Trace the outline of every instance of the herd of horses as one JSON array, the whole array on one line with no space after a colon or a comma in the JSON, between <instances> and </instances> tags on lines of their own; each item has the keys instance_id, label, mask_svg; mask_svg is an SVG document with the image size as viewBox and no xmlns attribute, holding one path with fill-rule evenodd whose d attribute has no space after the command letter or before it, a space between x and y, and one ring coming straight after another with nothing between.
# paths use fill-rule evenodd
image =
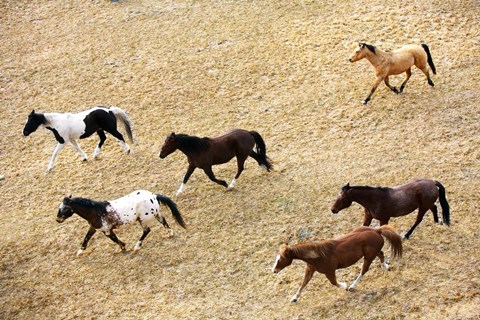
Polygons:
<instances>
[{"instance_id":1,"label":"herd of horses","mask_svg":"<svg viewBox=\"0 0 480 320\"><path fill-rule=\"evenodd\" d=\"M427 211L432 211L435 223L442 222L450 226L450 213L444 186L436 180L421 178L396 187L343 186L331 209L332 213L337 213L355 202L364 207L364 221L362 226L339 238L315 242L304 242L293 245L281 245L272 270L275 274L290 265L295 258L305 261L307 266L302 284L290 301L296 302L315 272L323 273L332 284L344 289L353 290L368 270L373 260L378 257L384 269L389 269L382 250L385 238L390 243L392 259L403 256L402 237L388 223L390 218L406 215L418 209L417 218L403 238L408 239ZM196 168L202 169L210 180L230 190L234 187L244 168L244 162L251 156L259 165L269 171L273 168L271 161L267 156L265 142L259 132L235 129L225 134L213 138L171 133L167 136L159 154L162 159L179 149L187 157L188 167L181 184L176 194L182 193L190 177ZM186 228L186 224L175 202L167 196L144 190L137 190L121 198L108 201L96 201L91 199L68 196L64 198L58 210L57 220L60 224L75 213L87 221L90 227L77 254L81 255L85 251L90 238L99 230L125 251L126 244L118 239L113 230L123 225L138 222L144 231L134 247L134 252L140 250L143 242L151 230L152 222L159 221L173 237L173 232L160 210L161 204L169 208L175 220L181 227ZM57 143L47 168L47 172L53 169L57 155L69 142L84 162L88 158L76 141L97 133L100 139L93 154L93 159L98 156L106 139L105 131L118 139L125 152L129 153L130 149L123 136L117 129L117 123L122 123L129 139L133 143L132 123L126 112L118 107L98 106L79 113L39 113L34 110L28 115L22 134L28 136L40 127L50 130L54 135ZM387 52L366 43L359 43L358 48L348 61L354 62L365 58L374 66L377 78L371 91L362 103L366 104L382 80L394 93L402 93L411 74L413 64L424 73L430 86L434 85L429 75L427 63L435 75L436 71L427 45L408 45L398 50ZM216 179L211 166L228 162L235 157L237 161L237 173L228 185L225 180ZM352 265L364 258L361 272L350 286L336 280L335 271ZM406 78L399 89L390 85L388 76L406 72ZM435 204L438 199L442 208L442 221L439 221L437 208ZM381 223L379 228L369 227L374 218Z\"/></svg>"}]
</instances>

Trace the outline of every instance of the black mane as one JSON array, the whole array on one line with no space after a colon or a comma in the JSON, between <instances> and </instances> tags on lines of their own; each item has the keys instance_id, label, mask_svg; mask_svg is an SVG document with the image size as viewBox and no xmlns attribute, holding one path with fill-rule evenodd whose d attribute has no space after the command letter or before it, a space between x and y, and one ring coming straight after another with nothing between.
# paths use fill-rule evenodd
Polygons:
<instances>
[{"instance_id":1,"label":"black mane","mask_svg":"<svg viewBox=\"0 0 480 320\"><path fill-rule=\"evenodd\" d=\"M386 191L390 188L386 187L380 187L362 186L352 186L346 185L342 187L342 191L345 192L351 189L362 190L367 190L376 189L384 191Z\"/></svg>"},{"instance_id":2,"label":"black mane","mask_svg":"<svg viewBox=\"0 0 480 320\"><path fill-rule=\"evenodd\" d=\"M84 207L88 207L96 209L102 214L106 214L107 213L106 208L110 203L107 201L100 202L85 198L81 198L79 197L77 198L71 198L70 200L71 204L76 204Z\"/></svg>"},{"instance_id":3,"label":"black mane","mask_svg":"<svg viewBox=\"0 0 480 320\"><path fill-rule=\"evenodd\" d=\"M185 134L176 134L175 137L177 140L179 144L184 150L188 152L197 153L205 150L209 147L210 138L206 137L202 138L194 136L190 136Z\"/></svg>"},{"instance_id":4,"label":"black mane","mask_svg":"<svg viewBox=\"0 0 480 320\"><path fill-rule=\"evenodd\" d=\"M371 51L371 52L375 54L375 46L365 43L362 44L366 47L367 47L367 49Z\"/></svg>"}]
</instances>

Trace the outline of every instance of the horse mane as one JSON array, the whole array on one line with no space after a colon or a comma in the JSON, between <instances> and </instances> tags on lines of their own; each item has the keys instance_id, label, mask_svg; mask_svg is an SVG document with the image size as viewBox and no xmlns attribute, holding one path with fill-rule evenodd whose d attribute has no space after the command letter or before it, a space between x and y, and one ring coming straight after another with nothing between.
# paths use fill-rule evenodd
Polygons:
<instances>
[{"instance_id":1,"label":"horse mane","mask_svg":"<svg viewBox=\"0 0 480 320\"><path fill-rule=\"evenodd\" d=\"M383 191L387 191L391 188L385 187L380 187L382 186L377 187L365 186L351 186L347 185L342 187L342 191L345 192L351 189L360 190L370 190L375 189Z\"/></svg>"},{"instance_id":2,"label":"horse mane","mask_svg":"<svg viewBox=\"0 0 480 320\"><path fill-rule=\"evenodd\" d=\"M188 152L197 153L205 150L209 147L210 138L206 137L202 138L185 134L176 134L175 137L181 146Z\"/></svg>"},{"instance_id":3,"label":"horse mane","mask_svg":"<svg viewBox=\"0 0 480 320\"><path fill-rule=\"evenodd\" d=\"M372 45L365 43L361 43L366 47L368 47L366 48L372 52L372 53L376 54L375 51L375 49L376 47Z\"/></svg>"},{"instance_id":4,"label":"horse mane","mask_svg":"<svg viewBox=\"0 0 480 320\"><path fill-rule=\"evenodd\" d=\"M70 198L71 205L72 204L76 204L85 207L93 208L98 210L101 214L107 214L106 208L109 204L109 202L108 201L104 201L100 202L85 198L81 198L80 197L76 198Z\"/></svg>"},{"instance_id":5,"label":"horse mane","mask_svg":"<svg viewBox=\"0 0 480 320\"><path fill-rule=\"evenodd\" d=\"M289 246L289 248L294 255L298 257L314 259L318 258L327 257L332 251L335 245L336 241L334 240L325 240L318 242L302 242L292 246Z\"/></svg>"}]
</instances>

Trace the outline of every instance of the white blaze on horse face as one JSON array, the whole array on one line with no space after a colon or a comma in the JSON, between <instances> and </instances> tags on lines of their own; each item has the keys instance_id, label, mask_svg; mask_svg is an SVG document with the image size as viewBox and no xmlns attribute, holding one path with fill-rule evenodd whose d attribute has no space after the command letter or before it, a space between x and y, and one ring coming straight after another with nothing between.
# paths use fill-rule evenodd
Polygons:
<instances>
[{"instance_id":1,"label":"white blaze on horse face","mask_svg":"<svg viewBox=\"0 0 480 320\"><path fill-rule=\"evenodd\" d=\"M277 255L276 259L272 268L272 272L276 273L275 272L275 270L280 259L280 255Z\"/></svg>"}]
</instances>

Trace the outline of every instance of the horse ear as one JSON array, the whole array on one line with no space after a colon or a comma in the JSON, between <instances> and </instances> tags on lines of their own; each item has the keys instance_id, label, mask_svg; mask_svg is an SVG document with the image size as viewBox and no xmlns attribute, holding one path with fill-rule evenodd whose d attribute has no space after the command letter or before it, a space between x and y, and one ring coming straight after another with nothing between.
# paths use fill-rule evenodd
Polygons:
<instances>
[{"instance_id":1,"label":"horse ear","mask_svg":"<svg viewBox=\"0 0 480 320\"><path fill-rule=\"evenodd\" d=\"M35 114L35 110L33 109L31 113L31 115Z\"/></svg>"},{"instance_id":2,"label":"horse ear","mask_svg":"<svg viewBox=\"0 0 480 320\"><path fill-rule=\"evenodd\" d=\"M71 203L71 196L67 197L65 197L63 201L63 203L68 205L69 204Z\"/></svg>"},{"instance_id":3,"label":"horse ear","mask_svg":"<svg viewBox=\"0 0 480 320\"><path fill-rule=\"evenodd\" d=\"M348 182L346 186L346 187L350 187L350 183Z\"/></svg>"}]
</instances>

